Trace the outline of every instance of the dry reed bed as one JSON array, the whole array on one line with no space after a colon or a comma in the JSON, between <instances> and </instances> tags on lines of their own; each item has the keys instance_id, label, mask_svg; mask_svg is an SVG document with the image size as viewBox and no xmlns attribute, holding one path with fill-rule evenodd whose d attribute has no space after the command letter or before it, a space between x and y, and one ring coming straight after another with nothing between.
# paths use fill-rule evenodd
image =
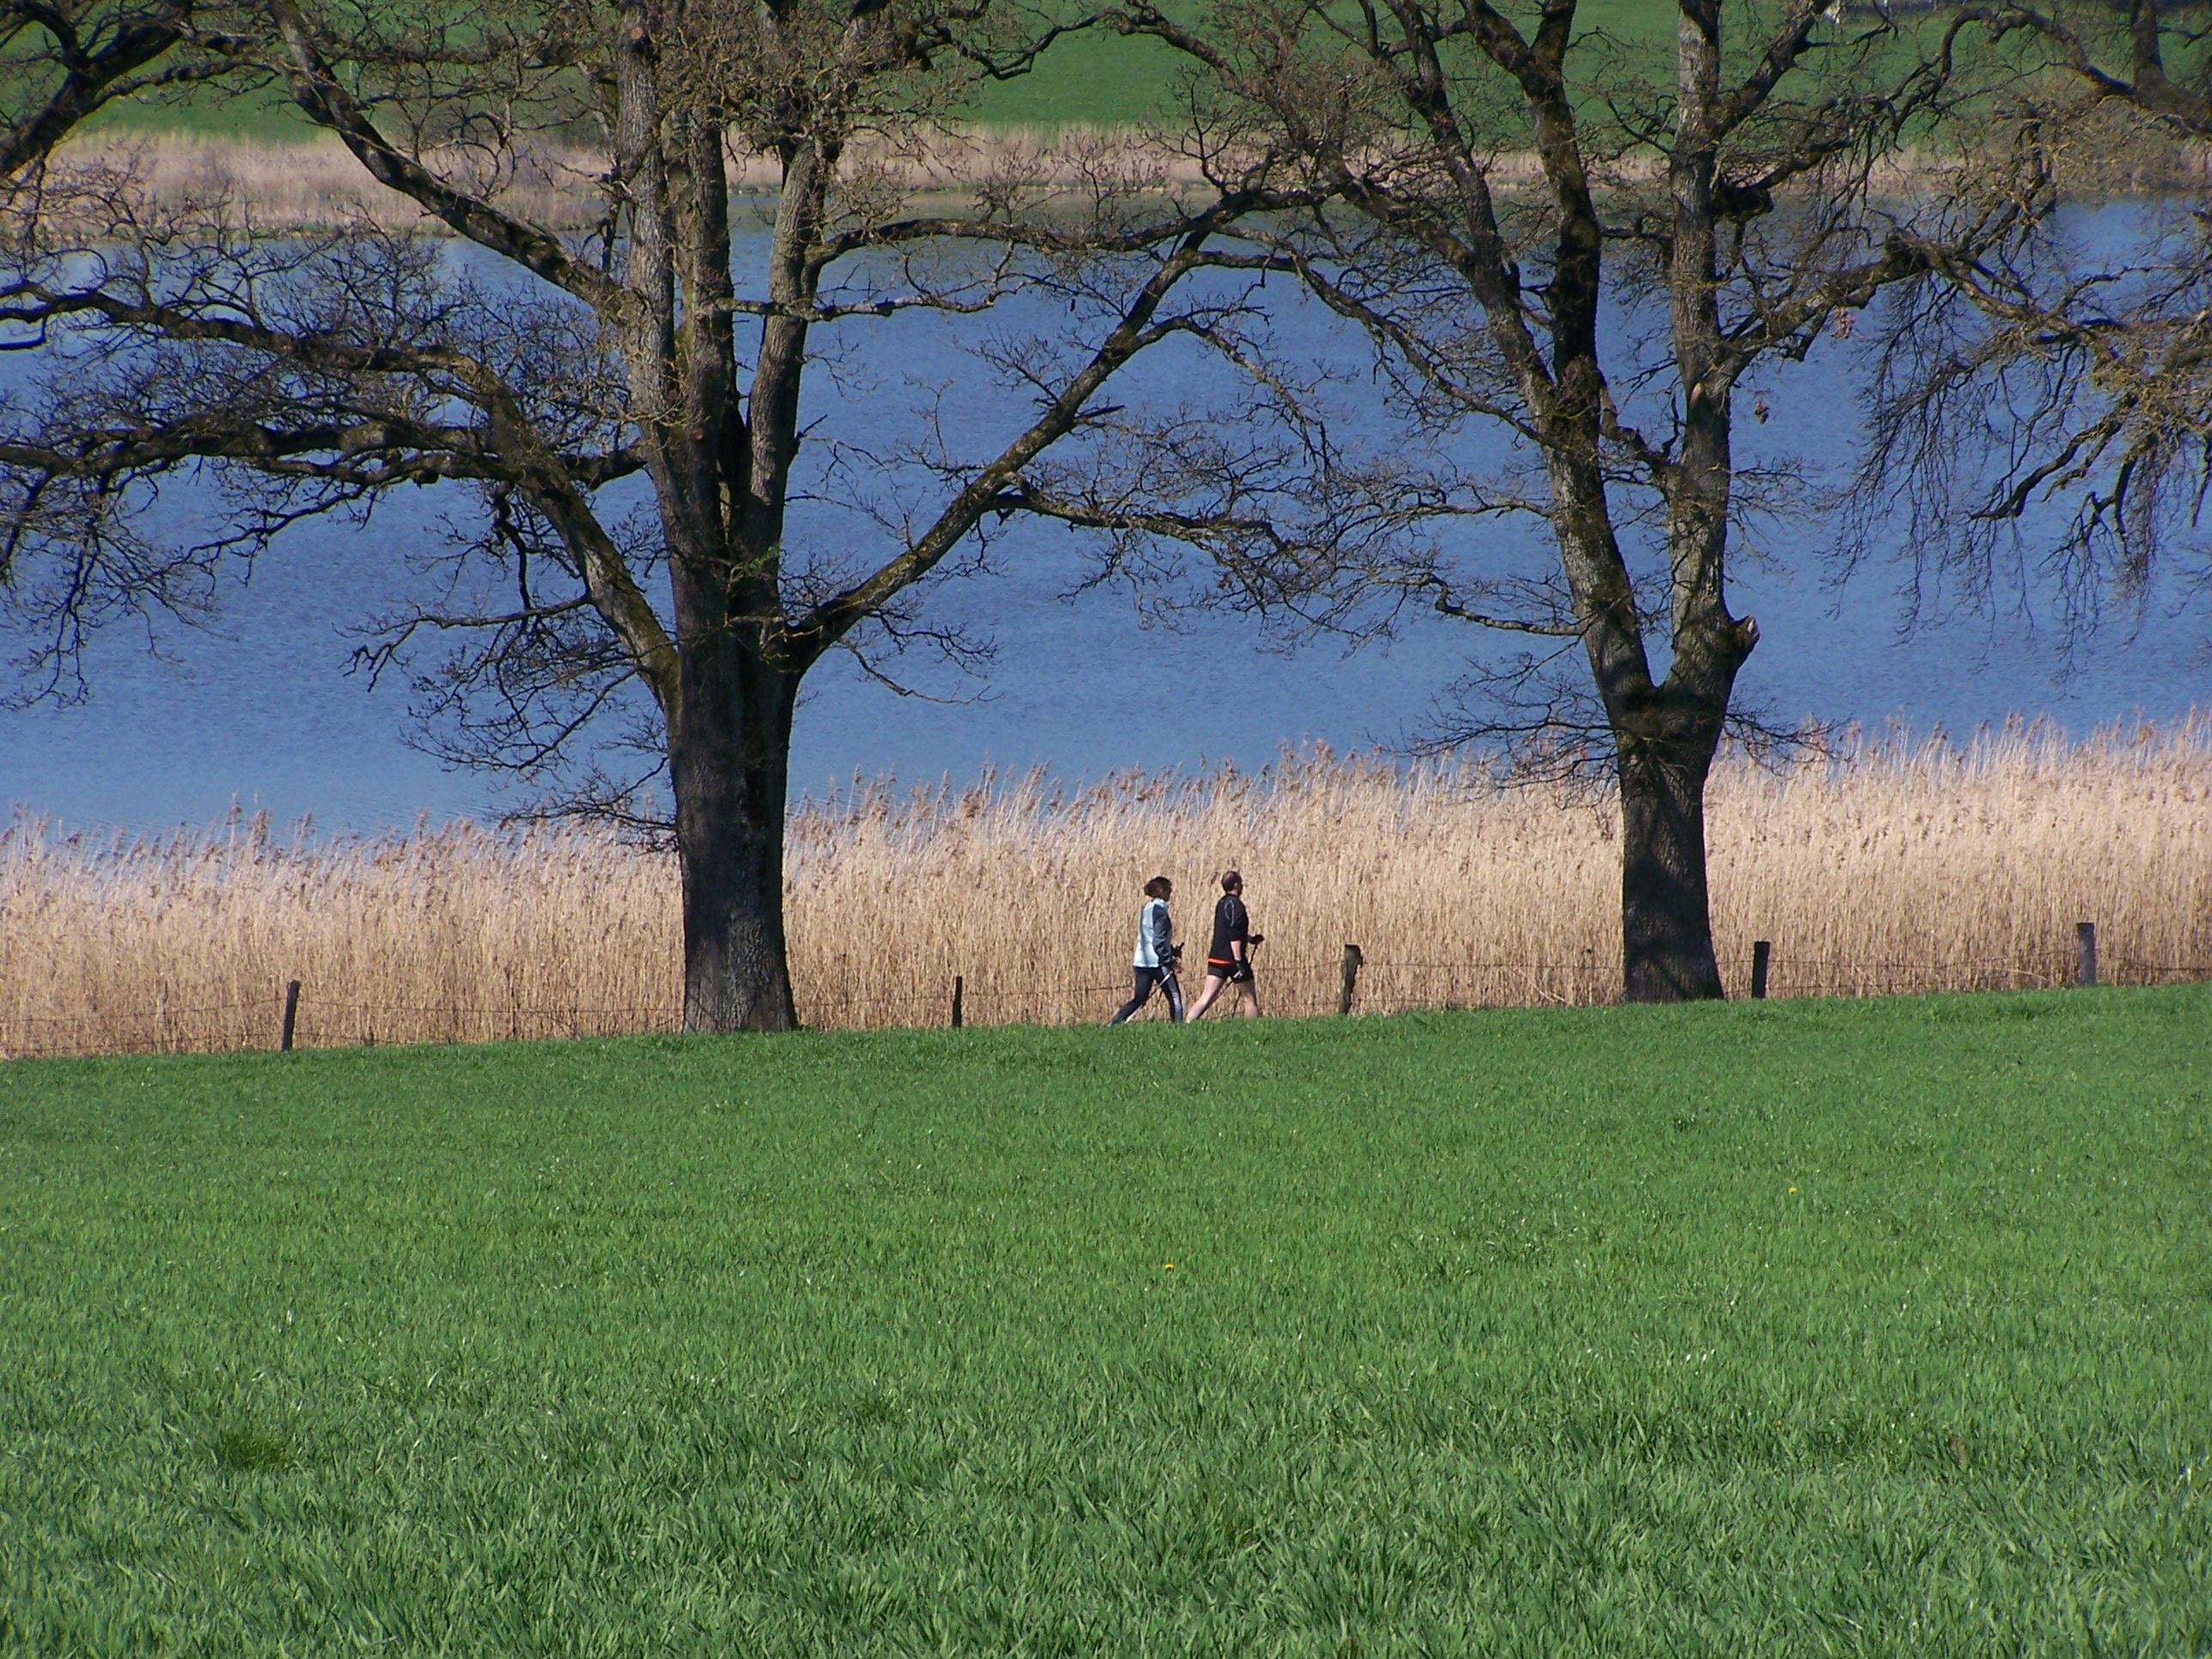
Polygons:
<instances>
[{"instance_id":1,"label":"dry reed bed","mask_svg":"<svg viewBox=\"0 0 2212 1659\"><path fill-rule=\"evenodd\" d=\"M339 140L326 134L278 143L202 132L151 131L106 135L75 142L62 150L57 178L114 189L129 180L129 192L178 208L188 204L233 223L274 231L329 228L362 222L443 234L444 226L369 176ZM1200 164L1153 137L1139 131L1071 127L1060 131L943 128L919 145L856 147L847 161L848 176L884 180L908 191L967 193L984 179L1023 179L1031 189L1085 188L1110 179L1121 188L1184 186L1203 179ZM448 151L430 158L507 209L535 222L569 229L590 228L604 216L601 185L611 161L608 155L585 148L538 145L483 164L473 155ZM774 191L781 180L776 158L733 150L726 157L730 183L743 198Z\"/></svg>"},{"instance_id":2,"label":"dry reed bed","mask_svg":"<svg viewBox=\"0 0 2212 1659\"><path fill-rule=\"evenodd\" d=\"M363 222L443 234L443 226L375 181L333 135L318 134L283 141L210 131L152 129L108 132L74 141L61 150L57 178L131 183L131 191L178 208L189 203L236 224L269 232L324 229ZM1136 127L984 128L946 125L907 143L855 146L848 169L907 191L965 197L982 180L1021 179L1033 188L1073 188L1080 197L1095 186L1164 189L1202 184L1206 172L1174 136ZM599 189L611 158L591 148L537 144L481 165L475 155L449 151L432 158L511 211L538 223L574 230L594 226L605 212ZM2075 143L2059 159L2062 190L2082 199L2201 189L2212 173L2212 151L2201 145L2163 145L2113 133ZM1876 191L1900 196L1947 188L1957 158L1909 151L1879 166L1870 181ZM732 149L726 161L731 185L742 197L773 192L781 177L775 157ZM1541 173L1534 154L1504 151L1491 158L1492 181L1509 190L1534 184ZM1648 186L1662 176L1651 157L1626 157L1608 165L1602 175L1613 186ZM69 211L58 197L48 210Z\"/></svg>"},{"instance_id":3,"label":"dry reed bed","mask_svg":"<svg viewBox=\"0 0 2212 1659\"><path fill-rule=\"evenodd\" d=\"M1141 881L1159 871L1177 880L1180 927L1200 956L1215 873L1239 865L1261 929L1261 988L1271 1013L1333 1009L1344 943L1363 945L1362 1009L1605 1001L1618 988L1618 825L1612 806L1546 786L1503 789L1479 769L1402 770L1323 752L1289 758L1258 775L1121 778L1073 793L1029 781L907 793L876 787L793 811L788 888L793 969L802 1018L824 1028L942 1024L957 973L971 1023L1095 1021L1123 994ZM303 981L299 1040L307 1045L531 1037L670 1029L681 1000L676 875L669 858L593 832L498 834L465 825L381 840L283 842L258 822L134 843L55 839L26 819L0 839L0 1050L12 1054L270 1047L285 980ZM2069 744L2051 732L2009 731L1967 747L1878 745L1777 773L1729 762L1713 785L1710 836L1716 927L1726 973L1740 990L1755 937L1774 940L1776 996L2063 984L2079 918L2097 921L2106 973L2122 983L2212 977L2212 719Z\"/></svg>"}]
</instances>

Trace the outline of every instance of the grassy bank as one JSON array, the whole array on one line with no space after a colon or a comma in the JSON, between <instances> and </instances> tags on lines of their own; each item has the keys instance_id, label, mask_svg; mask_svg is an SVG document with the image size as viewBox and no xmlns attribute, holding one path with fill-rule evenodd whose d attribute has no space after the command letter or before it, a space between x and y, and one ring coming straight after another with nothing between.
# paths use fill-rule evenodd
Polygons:
<instances>
[{"instance_id":1,"label":"grassy bank","mask_svg":"<svg viewBox=\"0 0 2212 1659\"><path fill-rule=\"evenodd\" d=\"M1362 946L1361 1010L1610 1001L1619 990L1619 842L1613 805L1551 788L1504 789L1481 771L1414 771L1308 755L1259 775L1120 778L1079 793L1018 781L902 794L880 788L800 808L791 819L787 904L799 1015L818 1028L941 1024L957 974L970 1024L1102 1021L1125 994L1140 885L1158 871L1176 879L1181 933L1202 951L1217 874L1239 866L1261 932L1261 990L1271 1013L1334 1010L1344 945ZM506 837L465 829L379 842L295 843L248 826L142 844L57 843L27 823L0 841L0 1054L273 1046L287 980L302 981L299 1040L313 1045L635 1032L671 1027L681 1005L678 873L668 858L589 834ZM1717 940L1728 983L1742 989L1754 940L1772 941L1775 996L2054 986L2071 981L2075 923L2096 921L2105 976L2130 984L2212 978L2212 730L2199 723L2069 744L2051 735L2007 734L1970 746L1878 747L1778 774L1731 763L1714 781L1708 834Z\"/></svg>"},{"instance_id":2,"label":"grassy bank","mask_svg":"<svg viewBox=\"0 0 2212 1659\"><path fill-rule=\"evenodd\" d=\"M2197 989L1053 1032L1035 1030L45 1063L9 1068L0 1109L0 1651L64 1652L892 1653L2197 1653L2212 1643L2212 1304L2208 998Z\"/></svg>"}]
</instances>

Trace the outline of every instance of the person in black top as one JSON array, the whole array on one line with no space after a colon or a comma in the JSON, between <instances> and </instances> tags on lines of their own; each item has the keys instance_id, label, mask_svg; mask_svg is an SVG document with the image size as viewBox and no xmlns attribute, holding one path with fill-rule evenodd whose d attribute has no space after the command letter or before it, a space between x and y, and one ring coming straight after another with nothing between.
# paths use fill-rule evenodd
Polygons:
<instances>
[{"instance_id":1,"label":"person in black top","mask_svg":"<svg viewBox=\"0 0 2212 1659\"><path fill-rule=\"evenodd\" d=\"M1224 873L1220 880L1224 896L1217 902L1212 937L1207 955L1206 976L1200 997L1189 1011L1188 1018L1197 1020L1212 1006L1227 984L1237 985L1243 1016L1255 1018L1261 1013L1252 963L1251 948L1261 943L1264 936L1250 932L1249 916L1243 900L1242 875L1233 869Z\"/></svg>"}]
</instances>

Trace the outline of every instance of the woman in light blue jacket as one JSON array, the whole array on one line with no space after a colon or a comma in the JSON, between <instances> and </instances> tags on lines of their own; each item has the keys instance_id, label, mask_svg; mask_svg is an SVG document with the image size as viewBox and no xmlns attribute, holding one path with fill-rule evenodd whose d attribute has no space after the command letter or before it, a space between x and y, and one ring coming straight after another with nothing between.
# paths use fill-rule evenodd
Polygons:
<instances>
[{"instance_id":1,"label":"woman in light blue jacket","mask_svg":"<svg viewBox=\"0 0 2212 1659\"><path fill-rule=\"evenodd\" d=\"M1180 952L1172 938L1172 926L1167 902L1172 893L1172 884L1165 876L1156 876L1143 888L1147 899L1141 914L1134 957L1133 995L1109 1020L1110 1025L1126 1022L1146 1004L1156 985L1164 992L1172 1022L1180 1023L1184 1019L1183 1004L1176 974Z\"/></svg>"}]
</instances>

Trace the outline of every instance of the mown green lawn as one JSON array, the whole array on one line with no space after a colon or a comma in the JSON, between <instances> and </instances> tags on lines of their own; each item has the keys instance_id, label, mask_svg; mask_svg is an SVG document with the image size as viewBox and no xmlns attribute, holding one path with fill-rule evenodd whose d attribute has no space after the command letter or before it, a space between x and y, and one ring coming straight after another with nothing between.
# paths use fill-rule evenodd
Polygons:
<instances>
[{"instance_id":1,"label":"mown green lawn","mask_svg":"<svg viewBox=\"0 0 2212 1659\"><path fill-rule=\"evenodd\" d=\"M1121 1028L605 1042L0 1066L0 1652L57 1654L2203 1654L2212 1648L2212 993L2185 990Z\"/></svg>"}]
</instances>

